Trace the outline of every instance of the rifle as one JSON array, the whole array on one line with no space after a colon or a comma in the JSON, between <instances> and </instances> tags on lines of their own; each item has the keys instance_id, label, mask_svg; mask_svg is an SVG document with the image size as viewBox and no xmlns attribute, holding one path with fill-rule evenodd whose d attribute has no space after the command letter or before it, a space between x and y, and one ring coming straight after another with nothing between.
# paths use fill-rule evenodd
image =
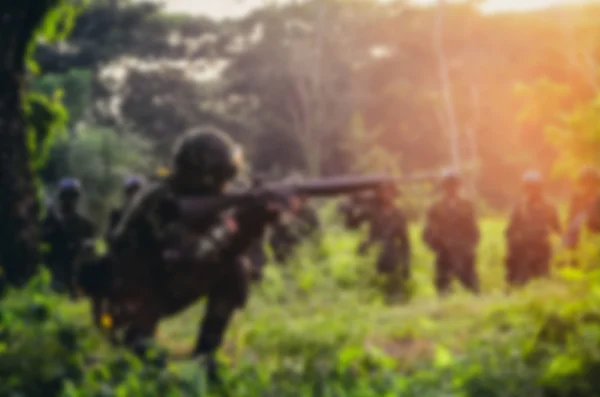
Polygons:
<instances>
[{"instance_id":1,"label":"rifle","mask_svg":"<svg viewBox=\"0 0 600 397\"><path fill-rule=\"evenodd\" d=\"M310 179L298 182L266 184L258 188L243 190L234 190L221 195L197 197L183 197L178 200L179 207L185 219L194 221L213 216L217 213L255 201L268 200L277 200L283 197L332 197L364 191L373 190L392 184L393 185L415 182L427 181L437 177L437 175L423 174L409 177L395 177L383 175L351 176L328 178Z\"/></svg>"}]
</instances>

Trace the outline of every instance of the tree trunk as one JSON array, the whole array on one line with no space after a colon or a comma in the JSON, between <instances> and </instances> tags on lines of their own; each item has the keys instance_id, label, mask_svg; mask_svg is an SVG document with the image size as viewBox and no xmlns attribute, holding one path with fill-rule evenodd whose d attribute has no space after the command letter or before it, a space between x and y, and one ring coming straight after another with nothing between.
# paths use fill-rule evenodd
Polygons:
<instances>
[{"instance_id":1,"label":"tree trunk","mask_svg":"<svg viewBox=\"0 0 600 397\"><path fill-rule=\"evenodd\" d=\"M35 31L45 15L58 1L54 0L22 0L1 2L0 13L3 17L0 26L0 213L0 264L4 270L6 281L14 285L21 286L34 274L39 261L38 234L38 205L35 182L27 145L26 128L22 106L23 100L23 84L26 73L25 59L27 46L35 36Z\"/></svg>"}]
</instances>

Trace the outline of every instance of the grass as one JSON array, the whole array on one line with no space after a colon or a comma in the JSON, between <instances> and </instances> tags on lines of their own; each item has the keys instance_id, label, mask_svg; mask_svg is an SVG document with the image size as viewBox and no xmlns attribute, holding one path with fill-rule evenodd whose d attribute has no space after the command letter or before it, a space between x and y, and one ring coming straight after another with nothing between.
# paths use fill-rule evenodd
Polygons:
<instances>
[{"instance_id":1,"label":"grass","mask_svg":"<svg viewBox=\"0 0 600 397\"><path fill-rule=\"evenodd\" d=\"M275 396L373 397L377 396L546 397L600 395L600 331L600 274L556 270L553 279L534 282L507 295L504 280L504 221L498 217L481 220L482 239L478 249L477 265L482 283L482 295L474 296L456 284L454 294L442 299L437 298L433 285L433 257L420 240L421 225L412 225L414 294L410 302L386 304L373 265L375 251L363 259L355 254L362 235L343 230L333 219L325 219L327 230L321 242L303 244L288 265L268 265L263 283L254 286L246 308L237 313L226 335L225 345L220 354L230 370L226 372L229 395L254 397ZM207 395L196 363L188 360L203 313L203 302L161 323L157 341L171 353L170 378L163 373L148 372L137 364L135 374L119 369L110 377L112 352L93 335L87 302L75 304L53 300L57 314L76 325L87 325L86 351L109 363L79 383L69 396L114 395L175 395L198 397ZM580 252L585 263L598 263L598 240L590 238ZM31 345L23 344L31 356L23 369L37 363L39 339L32 328ZM12 361L6 364L11 368L23 356L15 346ZM27 329L27 325L15 323L15 329ZM566 254L558 252L556 263L560 262ZM57 360L49 355L48 365ZM118 394L105 394L104 389ZM65 366L73 361L67 357ZM22 385L33 384L27 379Z\"/></svg>"},{"instance_id":2,"label":"grass","mask_svg":"<svg viewBox=\"0 0 600 397\"><path fill-rule=\"evenodd\" d=\"M413 251L414 297L406 304L385 305L375 280L372 258L359 258L354 253L361 237L334 225L329 227L320 245L303 245L289 266L269 265L264 283L255 286L247 307L237 314L227 334L223 355L233 363L246 360L261 361L268 357L280 360L291 357L300 358L309 351L339 351L352 348L379 349L395 359L399 368L409 369L432 360L440 346L458 353L470 344L502 337L502 330L529 321L533 313L569 298L573 292L564 282L555 280L533 283L526 288L510 295L505 294L504 269L504 221L500 219L484 219L481 223L482 239L478 249L478 268L482 284L482 295L476 297L456 284L454 294L442 300L437 298L433 284L433 256L420 240L421 225L412 225L411 232ZM160 327L158 339L176 357L183 357L191 351L204 306L200 303L185 312L164 322ZM529 332L525 323L521 330Z\"/></svg>"}]
</instances>

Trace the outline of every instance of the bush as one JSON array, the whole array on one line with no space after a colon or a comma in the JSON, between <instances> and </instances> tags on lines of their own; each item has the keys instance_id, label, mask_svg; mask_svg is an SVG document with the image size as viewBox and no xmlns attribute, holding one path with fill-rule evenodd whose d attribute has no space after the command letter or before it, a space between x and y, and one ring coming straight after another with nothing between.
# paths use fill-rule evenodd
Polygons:
<instances>
[{"instance_id":1,"label":"bush","mask_svg":"<svg viewBox=\"0 0 600 397\"><path fill-rule=\"evenodd\" d=\"M84 303L71 304L48 289L48 275L44 272L21 291L10 290L3 299L0 320L0 396L178 396L189 397L221 395L256 397L328 396L361 397L365 396L550 397L572 397L600 395L600 271L564 270L558 280L535 283L509 296L494 293L494 286L486 286L486 296L474 298L468 294L458 293L444 301L431 300L422 290L410 305L388 306L383 304L378 288L368 281L372 274L367 265L369 257L362 262L350 256L359 239L333 227L321 246L302 246L289 267L267 269L267 277L254 293L248 308L237 317L228 333L221 359L225 361L223 388L208 388L197 362L167 362L165 351L154 347L144 362L119 348L107 345L92 326ZM167 346L195 334L200 306L162 325L159 340ZM419 265L423 252L417 255L417 275L424 271Z\"/></svg>"}]
</instances>

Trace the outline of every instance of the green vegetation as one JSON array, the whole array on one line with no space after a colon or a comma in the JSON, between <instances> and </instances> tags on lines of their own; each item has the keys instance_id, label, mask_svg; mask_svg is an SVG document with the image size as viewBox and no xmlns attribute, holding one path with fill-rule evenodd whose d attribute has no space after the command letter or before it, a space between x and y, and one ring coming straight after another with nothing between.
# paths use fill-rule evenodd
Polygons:
<instances>
[{"instance_id":1,"label":"green vegetation","mask_svg":"<svg viewBox=\"0 0 600 397\"><path fill-rule=\"evenodd\" d=\"M164 162L174 139L185 130L207 121L223 128L244 145L255 170L282 174L298 168L312 174L388 170L409 173L448 164L453 144L459 143L462 163L481 177L470 180L486 214L502 214L517 195L519 173L532 165L558 177L551 193L564 198L563 186L584 162L599 164L597 41L599 7L595 5L516 15L482 15L471 4L447 7L443 44L454 94L457 143L448 138L451 117L442 113L444 92L437 78L438 58L430 41L437 15L434 8L397 9L396 3L315 0L279 8L264 8L238 21L215 22L201 17L163 15L158 6L139 2L92 0L81 11L70 1L29 2L27 7L39 14L38 41L33 38L34 26L20 26L20 18L9 18L12 36L32 37L27 53L7 52L5 59L26 61L30 76L26 98L4 90L4 102L22 101L28 128L24 128L17 106L3 106L2 122L15 130L1 133L2 144L20 156L0 156L4 178L1 218L5 226L0 243L3 270L8 279L23 279L33 273L35 246L35 212L21 208L33 205L31 164L49 193L57 179L67 174L83 179L88 213L101 225L118 193L120 179L129 172L149 173L153 165ZM600 395L600 255L598 238L589 235L578 253L585 269L557 269L569 253L557 252L554 277L506 294L503 278L503 219L485 218L478 262L484 294L476 297L458 288L452 296L438 300L432 285L432 256L420 242L420 226L413 226L414 282L410 304L384 296L371 263L373 257L357 258L356 249L360 236L343 231L331 218L323 242L303 247L285 267L269 266L264 283L256 285L247 308L238 314L227 335L221 358L226 365L225 389L231 396L339 396L574 397ZM187 360L202 312L202 302L161 325L157 346L146 363L107 343L92 326L87 302L70 303L50 293L46 273L34 278L24 290L8 290L0 308L0 397L202 396L224 392L208 389L197 363ZM431 192L421 187L402 198L418 219ZM207 82L185 72L200 64L209 68L226 60L223 72ZM24 77L18 61L3 77Z\"/></svg>"},{"instance_id":2,"label":"green vegetation","mask_svg":"<svg viewBox=\"0 0 600 397\"><path fill-rule=\"evenodd\" d=\"M413 227L415 284L415 295L411 303L386 305L368 258L360 259L354 253L361 236L345 232L332 219L322 244L302 246L294 259L286 267L270 266L263 284L255 286L247 309L239 313L227 335L221 358L226 365L226 390L234 396L382 396L520 396L588 396L600 392L597 380L600 361L600 298L597 272L557 271L553 280L539 281L509 295L504 293L502 220L483 220L483 239L478 256L484 294L477 298L460 289L443 301L436 298L432 286L432 256L419 241L419 227ZM41 277L33 281L28 290L8 294L2 309L0 375L9 374L16 380L2 385L0 395L37 396L67 379L64 396L170 395L201 396L220 391L208 390L197 364L188 360L202 310L202 303L161 324L158 341L171 358L168 368L159 349L151 364L144 364L119 349L109 349L92 327L87 303L69 304L50 294ZM589 249L586 254L591 262L596 254ZM589 248L598 246L596 241L589 240Z\"/></svg>"}]
</instances>

